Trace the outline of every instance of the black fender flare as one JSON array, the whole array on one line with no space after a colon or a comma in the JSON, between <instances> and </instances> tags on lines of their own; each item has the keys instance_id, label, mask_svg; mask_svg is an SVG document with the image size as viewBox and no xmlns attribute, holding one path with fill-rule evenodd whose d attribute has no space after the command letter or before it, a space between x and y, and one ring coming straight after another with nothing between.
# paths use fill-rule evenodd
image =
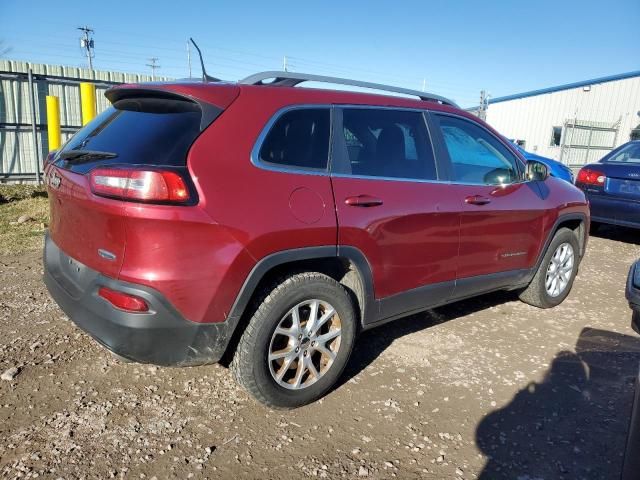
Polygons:
<instances>
[{"instance_id":1,"label":"black fender flare","mask_svg":"<svg viewBox=\"0 0 640 480\"><path fill-rule=\"evenodd\" d=\"M540 250L535 265L532 270L531 279L533 277L539 268L542 261L552 240L560 225L568 221L579 220L583 223L584 227L583 240L582 238L581 247L580 258L582 258L586 250L588 231L588 218L586 214L582 213L570 213L566 214L561 214L556 220L551 228L543 246Z\"/></svg>"},{"instance_id":2,"label":"black fender flare","mask_svg":"<svg viewBox=\"0 0 640 480\"><path fill-rule=\"evenodd\" d=\"M278 266L298 261L327 258L342 258L348 260L355 268L362 282L363 293L364 297L361 307L361 324L363 325L375 318L377 314L373 283L372 271L369 263L362 251L352 246L320 246L299 248L280 251L270 254L258 261L246 278L230 310L227 321L235 327L246 310L253 295L260 282L269 271Z\"/></svg>"}]
</instances>

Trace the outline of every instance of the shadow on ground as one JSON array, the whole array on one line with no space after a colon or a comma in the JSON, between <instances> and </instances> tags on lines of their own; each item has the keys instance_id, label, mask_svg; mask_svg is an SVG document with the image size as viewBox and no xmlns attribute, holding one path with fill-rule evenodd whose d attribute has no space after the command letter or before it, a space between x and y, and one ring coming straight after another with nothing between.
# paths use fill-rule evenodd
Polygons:
<instances>
[{"instance_id":1,"label":"shadow on ground","mask_svg":"<svg viewBox=\"0 0 640 480\"><path fill-rule=\"evenodd\" d=\"M478 426L476 432L476 445L489 459L479 479L507 479L616 479L620 477L636 376L640 359L640 338L607 331L585 328L578 338L574 353L569 351L558 352L542 383L531 383L517 394L507 406L487 415Z\"/></svg>"},{"instance_id":2,"label":"shadow on ground","mask_svg":"<svg viewBox=\"0 0 640 480\"><path fill-rule=\"evenodd\" d=\"M344 373L338 383L334 388L338 388L352 378L356 376L369 365L379 356L397 339L451 320L469 315L473 313L517 299L517 294L513 292L499 291L471 299L462 301L396 320L366 332L358 336L357 342Z\"/></svg>"},{"instance_id":3,"label":"shadow on ground","mask_svg":"<svg viewBox=\"0 0 640 480\"><path fill-rule=\"evenodd\" d=\"M640 245L640 230L631 228L600 224L596 228L592 228L590 235L596 237L610 240Z\"/></svg>"}]
</instances>

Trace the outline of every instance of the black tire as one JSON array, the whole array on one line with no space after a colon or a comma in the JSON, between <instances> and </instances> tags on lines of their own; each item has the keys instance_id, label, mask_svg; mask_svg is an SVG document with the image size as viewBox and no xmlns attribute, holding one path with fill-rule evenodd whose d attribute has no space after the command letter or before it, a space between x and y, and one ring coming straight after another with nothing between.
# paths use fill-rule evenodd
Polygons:
<instances>
[{"instance_id":1,"label":"black tire","mask_svg":"<svg viewBox=\"0 0 640 480\"><path fill-rule=\"evenodd\" d=\"M580 257L579 243L574 231L566 228L560 228L556 233L548 247L535 275L529 285L521 292L519 297L521 301L539 308L551 308L560 304L568 295L571 290L573 283L579 267ZM574 257L573 265L569 279L563 291L558 296L551 296L547 291L545 285L547 273L551 260L558 247L565 243L570 244L573 249Z\"/></svg>"},{"instance_id":2,"label":"black tire","mask_svg":"<svg viewBox=\"0 0 640 480\"><path fill-rule=\"evenodd\" d=\"M336 382L344 370L353 348L357 330L357 325L353 302L345 288L329 276L315 272L306 272L293 275L274 285L265 292L240 339L230 367L236 379L256 400L270 407L286 409L299 407L312 402L323 396ZM271 373L268 358L270 346L275 329L290 310L300 303L312 299L316 299L328 303L335 309L341 325L341 335L339 347L333 362L323 375L314 383L302 389L292 390L279 385Z\"/></svg>"}]
</instances>

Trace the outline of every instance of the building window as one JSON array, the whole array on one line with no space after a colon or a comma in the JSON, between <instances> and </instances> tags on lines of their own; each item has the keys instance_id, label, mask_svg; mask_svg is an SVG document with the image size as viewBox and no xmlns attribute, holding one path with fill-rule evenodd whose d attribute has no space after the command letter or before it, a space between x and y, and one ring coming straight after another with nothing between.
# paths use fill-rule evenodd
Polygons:
<instances>
[{"instance_id":1,"label":"building window","mask_svg":"<svg viewBox=\"0 0 640 480\"><path fill-rule=\"evenodd\" d=\"M553 128L552 126L552 132L550 146L560 146L562 130L562 127L558 126L554 126Z\"/></svg>"}]
</instances>

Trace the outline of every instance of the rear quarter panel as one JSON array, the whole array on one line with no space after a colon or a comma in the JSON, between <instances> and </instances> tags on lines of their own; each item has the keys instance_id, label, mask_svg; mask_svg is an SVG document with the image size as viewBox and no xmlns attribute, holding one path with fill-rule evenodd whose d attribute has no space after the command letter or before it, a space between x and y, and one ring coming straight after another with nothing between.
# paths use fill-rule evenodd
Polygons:
<instances>
[{"instance_id":1,"label":"rear quarter panel","mask_svg":"<svg viewBox=\"0 0 640 480\"><path fill-rule=\"evenodd\" d=\"M204 318L219 319L221 312L228 314L236 297L254 265L269 254L285 250L316 246L335 246L337 241L337 222L329 175L301 174L269 170L255 166L251 161L251 152L259 135L271 117L281 108L296 103L295 95L269 94L266 86L256 89L243 89L236 100L196 142L189 153L188 165L200 197L199 207L221 228L225 230L233 241L220 243L203 239L198 247L204 254L199 268L212 268L216 275L227 277L210 284L210 307Z\"/></svg>"}]
</instances>

